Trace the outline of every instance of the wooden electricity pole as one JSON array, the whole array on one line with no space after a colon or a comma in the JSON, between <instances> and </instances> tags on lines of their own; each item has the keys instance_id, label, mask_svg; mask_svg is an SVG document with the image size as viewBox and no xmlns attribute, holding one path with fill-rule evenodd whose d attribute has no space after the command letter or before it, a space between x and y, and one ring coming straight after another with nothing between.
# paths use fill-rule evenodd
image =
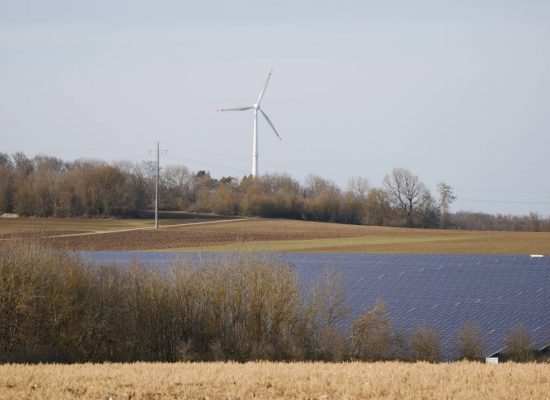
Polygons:
<instances>
[{"instance_id":1,"label":"wooden electricity pole","mask_svg":"<svg viewBox=\"0 0 550 400\"><path fill-rule=\"evenodd\" d=\"M159 186L160 164L160 150L159 143L157 140L157 161L156 176L155 197L155 227L157 230L159 226L158 221L158 214Z\"/></svg>"}]
</instances>

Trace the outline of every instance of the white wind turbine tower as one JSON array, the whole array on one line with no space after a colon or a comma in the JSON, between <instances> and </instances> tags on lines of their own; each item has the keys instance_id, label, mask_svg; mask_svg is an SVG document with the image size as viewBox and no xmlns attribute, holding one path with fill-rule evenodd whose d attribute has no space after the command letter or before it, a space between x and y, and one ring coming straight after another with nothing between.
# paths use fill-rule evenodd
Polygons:
<instances>
[{"instance_id":1,"label":"white wind turbine tower","mask_svg":"<svg viewBox=\"0 0 550 400\"><path fill-rule=\"evenodd\" d=\"M263 115L266 120L273 130L276 136L281 140L282 139L271 121L265 112L260 108L260 104L265 92L272 74L272 68L268 74L264 87L261 91L256 104L254 104L251 106L234 108L218 109L219 112L226 111L238 111L253 110L254 121L253 140L253 147L252 170L252 176L255 177L258 175L258 139L257 135L258 131L257 125L257 115L258 111Z\"/></svg>"}]
</instances>

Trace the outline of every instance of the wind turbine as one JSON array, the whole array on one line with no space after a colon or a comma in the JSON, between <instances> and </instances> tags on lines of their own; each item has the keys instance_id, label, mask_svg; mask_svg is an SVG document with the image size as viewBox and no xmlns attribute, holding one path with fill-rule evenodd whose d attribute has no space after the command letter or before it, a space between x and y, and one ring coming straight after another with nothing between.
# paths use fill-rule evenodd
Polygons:
<instances>
[{"instance_id":1,"label":"wind turbine","mask_svg":"<svg viewBox=\"0 0 550 400\"><path fill-rule=\"evenodd\" d=\"M268 123L273 130L276 136L281 140L282 139L271 121L265 112L260 108L260 104L265 92L272 74L272 69L270 69L264 86L259 95L257 102L251 106L234 108L218 109L217 112L232 111L240 111L253 110L254 122L253 138L252 165L252 176L257 178L258 172L258 139L257 135L258 131L257 116L258 111L261 113Z\"/></svg>"}]
</instances>

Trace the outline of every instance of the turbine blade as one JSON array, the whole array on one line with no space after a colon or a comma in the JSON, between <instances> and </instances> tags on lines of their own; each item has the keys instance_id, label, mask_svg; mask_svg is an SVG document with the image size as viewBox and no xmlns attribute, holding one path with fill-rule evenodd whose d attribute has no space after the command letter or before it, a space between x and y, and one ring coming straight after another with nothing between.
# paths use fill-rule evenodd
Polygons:
<instances>
[{"instance_id":1,"label":"turbine blade","mask_svg":"<svg viewBox=\"0 0 550 400\"><path fill-rule=\"evenodd\" d=\"M217 112L232 111L243 111L252 109L255 108L251 106L249 107L242 107L234 108L218 109Z\"/></svg>"},{"instance_id":2,"label":"turbine blade","mask_svg":"<svg viewBox=\"0 0 550 400\"><path fill-rule=\"evenodd\" d=\"M265 92L269 82L270 78L272 74L272 69L270 69L264 86L258 98L257 105L258 106L259 106Z\"/></svg>"},{"instance_id":3,"label":"turbine blade","mask_svg":"<svg viewBox=\"0 0 550 400\"><path fill-rule=\"evenodd\" d=\"M279 134L271 121L265 112L261 109L260 110L261 114L264 116L268 123L271 127L278 138L282 141L282 139L280 135Z\"/></svg>"}]
</instances>

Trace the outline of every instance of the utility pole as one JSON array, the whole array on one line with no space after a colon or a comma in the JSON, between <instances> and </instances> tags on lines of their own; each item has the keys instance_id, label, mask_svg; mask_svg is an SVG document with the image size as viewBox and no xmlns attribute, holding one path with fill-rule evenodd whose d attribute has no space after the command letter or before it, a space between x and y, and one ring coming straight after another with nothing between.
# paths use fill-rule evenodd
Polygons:
<instances>
[{"instance_id":1,"label":"utility pole","mask_svg":"<svg viewBox=\"0 0 550 400\"><path fill-rule=\"evenodd\" d=\"M160 146L159 141L157 141L156 152L156 168L155 191L155 229L159 229L159 211L158 213L159 205L159 196L160 174L160 154L167 154L167 150L160 150ZM150 155L155 150L149 150Z\"/></svg>"},{"instance_id":2,"label":"utility pole","mask_svg":"<svg viewBox=\"0 0 550 400\"><path fill-rule=\"evenodd\" d=\"M159 190L159 186L160 164L160 148L158 140L157 142L157 166L156 177L155 198L155 227L157 230L159 226L158 223L158 208Z\"/></svg>"}]
</instances>

